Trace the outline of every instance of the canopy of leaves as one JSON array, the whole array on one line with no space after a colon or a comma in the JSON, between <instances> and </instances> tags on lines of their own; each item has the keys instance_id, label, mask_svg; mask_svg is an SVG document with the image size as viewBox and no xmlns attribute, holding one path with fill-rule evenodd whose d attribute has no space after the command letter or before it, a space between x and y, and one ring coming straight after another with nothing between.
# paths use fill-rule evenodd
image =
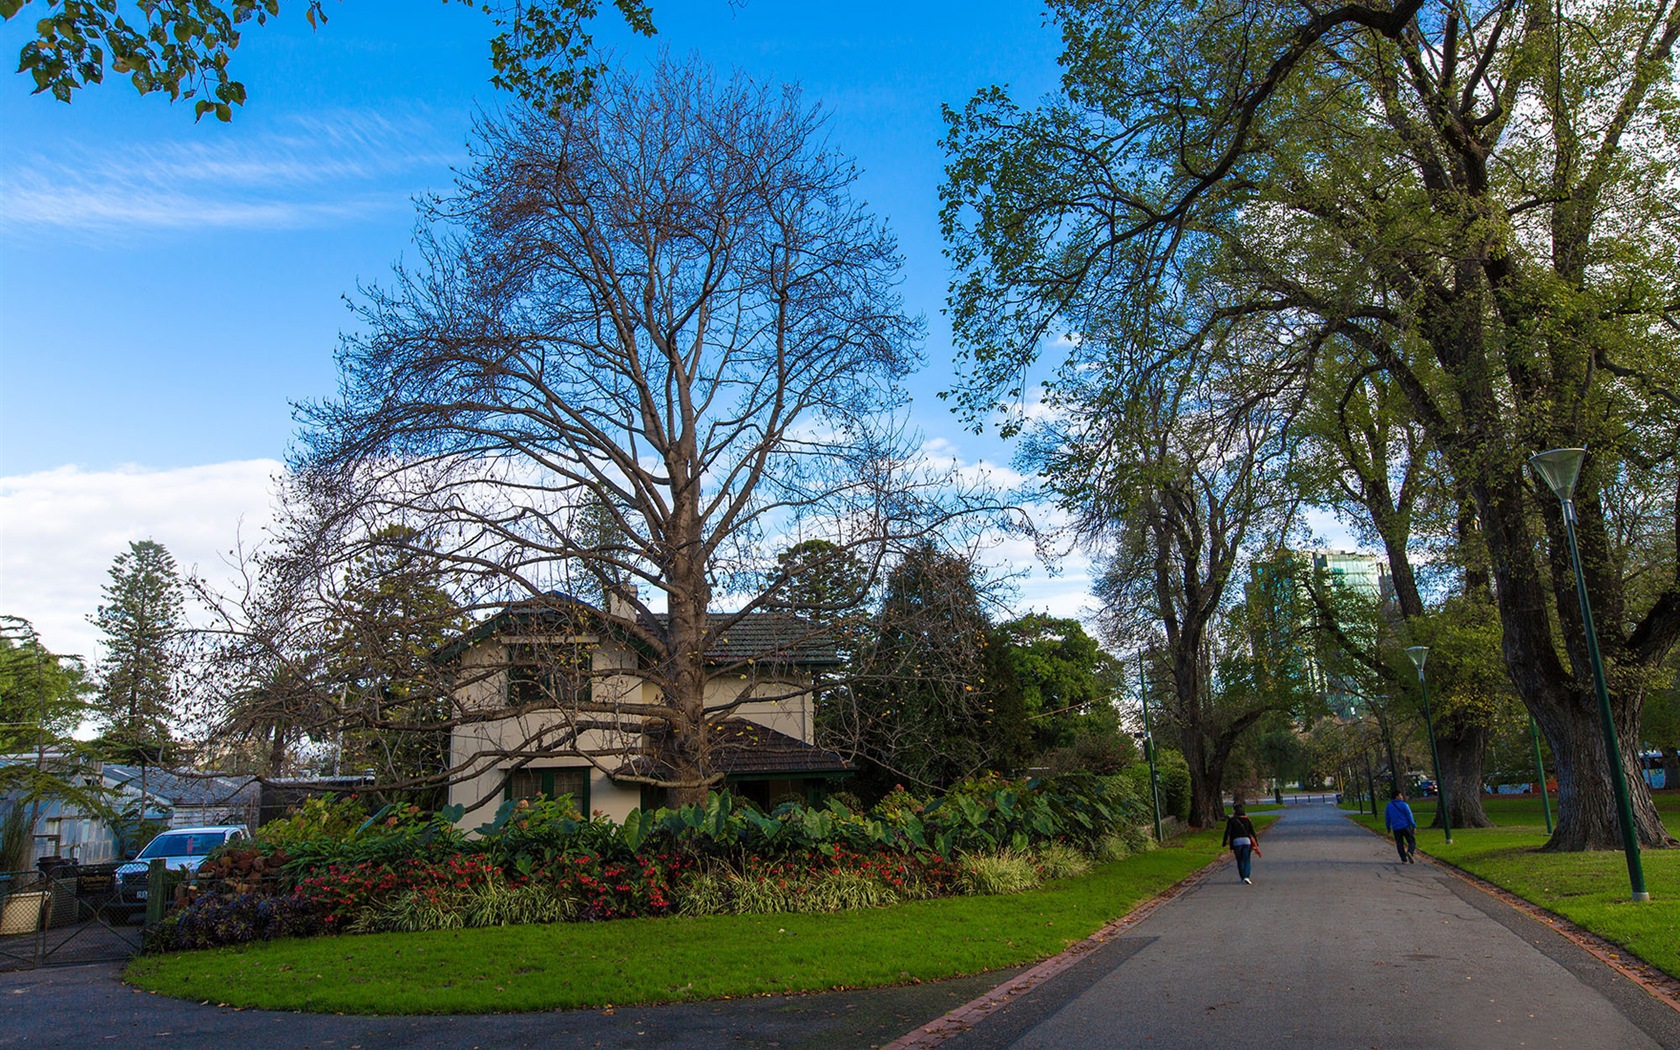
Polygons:
<instances>
[{"instance_id":1,"label":"canopy of leaves","mask_svg":"<svg viewBox=\"0 0 1680 1050\"><path fill-rule=\"evenodd\" d=\"M244 84L232 78L228 66L246 25L262 25L281 12L278 0L0 0L0 16L9 21L38 2L47 9L36 22L36 35L21 48L18 70L32 75L36 93L47 92L67 103L76 91L102 82L107 72L127 76L138 93L164 92L170 99L194 99L195 120L209 113L225 123L248 96ZM494 83L539 108L548 109L586 99L604 65L594 48L590 25L598 13L599 0L461 0L488 13L497 31L489 42ZM611 0L631 31L647 37L655 33L647 0ZM304 0L305 19L317 29L328 21L322 0Z\"/></svg>"}]
</instances>

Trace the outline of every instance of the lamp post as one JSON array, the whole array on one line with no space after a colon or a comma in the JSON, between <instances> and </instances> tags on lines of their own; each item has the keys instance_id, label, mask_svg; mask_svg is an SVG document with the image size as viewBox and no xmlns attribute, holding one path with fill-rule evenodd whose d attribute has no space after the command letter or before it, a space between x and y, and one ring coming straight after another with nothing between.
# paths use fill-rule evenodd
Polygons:
<instances>
[{"instance_id":1,"label":"lamp post","mask_svg":"<svg viewBox=\"0 0 1680 1050\"><path fill-rule=\"evenodd\" d=\"M1145 735L1144 742L1145 754L1150 768L1151 798L1155 834L1157 843L1164 843L1161 813L1159 779L1158 770L1147 701L1147 683L1143 653L1139 651L1139 688Z\"/></svg>"},{"instance_id":2,"label":"lamp post","mask_svg":"<svg viewBox=\"0 0 1680 1050\"><path fill-rule=\"evenodd\" d=\"M1539 788L1542 796L1543 808L1548 836L1554 832L1554 825L1549 802L1549 798L1539 736L1536 723L1531 714L1529 720L1531 737L1539 780Z\"/></svg>"},{"instance_id":3,"label":"lamp post","mask_svg":"<svg viewBox=\"0 0 1680 1050\"><path fill-rule=\"evenodd\" d=\"M1453 841L1447 795L1441 770L1428 695L1425 673L1425 663L1430 647L1420 645L1409 647L1406 651L1416 666L1422 694L1427 731L1431 749L1437 791L1438 811L1445 833L1445 842L1450 845Z\"/></svg>"},{"instance_id":4,"label":"lamp post","mask_svg":"<svg viewBox=\"0 0 1680 1050\"><path fill-rule=\"evenodd\" d=\"M1593 677L1612 780L1633 900L1639 902L1651 900L1645 883L1626 774L1621 755L1576 538L1576 518L1572 495L1587 450L1581 448L1561 448L1538 453L1527 461L1534 472L1559 499L1573 568L1589 663Z\"/></svg>"}]
</instances>

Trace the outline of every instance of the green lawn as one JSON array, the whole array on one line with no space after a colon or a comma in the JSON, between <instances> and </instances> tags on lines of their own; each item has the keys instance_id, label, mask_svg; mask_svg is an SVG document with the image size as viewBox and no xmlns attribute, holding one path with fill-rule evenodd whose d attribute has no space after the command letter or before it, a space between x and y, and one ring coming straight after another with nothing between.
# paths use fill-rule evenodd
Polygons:
<instances>
[{"instance_id":1,"label":"green lawn","mask_svg":"<svg viewBox=\"0 0 1680 1050\"><path fill-rule=\"evenodd\" d=\"M1442 832L1426 827L1434 818L1434 803L1411 803L1420 824L1418 839L1420 850L1482 878L1594 932L1671 975L1680 976L1680 850L1643 850L1641 859L1652 902L1632 904L1625 857L1621 850L1551 854L1538 851L1547 838L1540 800L1536 798L1486 798L1484 808L1499 827L1488 829L1454 829L1452 846L1445 843ZM1680 838L1680 792L1663 792L1655 797L1669 831ZM1355 818L1380 833L1383 821L1365 814Z\"/></svg>"},{"instance_id":2,"label":"green lawn","mask_svg":"<svg viewBox=\"0 0 1680 1050\"><path fill-rule=\"evenodd\" d=\"M1166 847L1097 868L1092 874L1016 895L950 898L837 914L675 918L305 939L137 959L125 973L129 983L164 994L239 1006L320 1012L426 1014L522 1011L648 1003L888 985L1025 965L1062 950L1222 855L1217 831L1181 836Z\"/></svg>"}]
</instances>

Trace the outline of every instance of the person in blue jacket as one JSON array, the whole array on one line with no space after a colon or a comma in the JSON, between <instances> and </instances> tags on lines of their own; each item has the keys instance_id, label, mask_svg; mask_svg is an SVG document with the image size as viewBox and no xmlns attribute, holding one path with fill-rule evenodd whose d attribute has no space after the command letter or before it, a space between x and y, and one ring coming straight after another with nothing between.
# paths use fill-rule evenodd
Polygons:
<instances>
[{"instance_id":1,"label":"person in blue jacket","mask_svg":"<svg viewBox=\"0 0 1680 1050\"><path fill-rule=\"evenodd\" d=\"M1401 863L1415 863L1416 839L1416 821L1412 811L1400 791L1395 790L1385 810L1385 826L1393 834Z\"/></svg>"}]
</instances>

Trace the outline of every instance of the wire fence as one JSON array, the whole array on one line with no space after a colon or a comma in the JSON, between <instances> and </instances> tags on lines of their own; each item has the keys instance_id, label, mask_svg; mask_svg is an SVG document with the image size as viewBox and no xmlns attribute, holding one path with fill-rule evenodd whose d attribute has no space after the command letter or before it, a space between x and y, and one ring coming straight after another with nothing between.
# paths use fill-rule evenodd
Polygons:
<instances>
[{"instance_id":1,"label":"wire fence","mask_svg":"<svg viewBox=\"0 0 1680 1050\"><path fill-rule=\"evenodd\" d=\"M125 960L140 952L143 928L135 920L144 920L145 895L140 886L147 874L139 871L140 880L129 879L126 885L118 876L119 863L91 865L59 864L39 870L0 873L0 971L93 962Z\"/></svg>"}]
</instances>

